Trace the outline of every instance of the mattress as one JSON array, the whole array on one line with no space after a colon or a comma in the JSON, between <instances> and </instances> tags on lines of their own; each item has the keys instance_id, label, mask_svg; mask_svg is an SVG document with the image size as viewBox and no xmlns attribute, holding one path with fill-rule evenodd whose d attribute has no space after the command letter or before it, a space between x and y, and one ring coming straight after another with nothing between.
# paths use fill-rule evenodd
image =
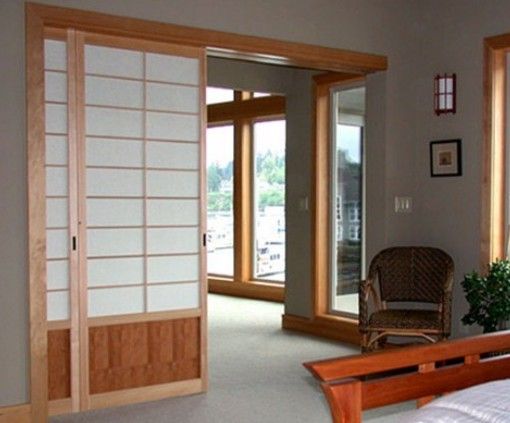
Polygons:
<instances>
[{"instance_id":1,"label":"mattress","mask_svg":"<svg viewBox=\"0 0 510 423\"><path fill-rule=\"evenodd\" d=\"M443 396L433 401L420 409L410 413L404 413L399 419L399 423L503 423L510 423L510 378L506 380L491 382L475 386Z\"/></svg>"}]
</instances>

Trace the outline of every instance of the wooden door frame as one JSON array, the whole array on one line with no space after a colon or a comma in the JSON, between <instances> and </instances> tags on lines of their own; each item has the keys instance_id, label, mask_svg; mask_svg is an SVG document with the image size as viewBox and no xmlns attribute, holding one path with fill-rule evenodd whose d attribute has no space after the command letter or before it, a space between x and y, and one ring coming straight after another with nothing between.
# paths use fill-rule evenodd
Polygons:
<instances>
[{"instance_id":1,"label":"wooden door frame","mask_svg":"<svg viewBox=\"0 0 510 423\"><path fill-rule=\"evenodd\" d=\"M32 422L46 422L48 410L47 387L46 267L45 202L44 146L44 68L43 45L45 27L68 28L108 35L121 36L205 48L211 55L233 58L241 58L256 62L364 74L387 69L387 59L383 56L251 36L241 35L117 16L66 8L26 3L26 64L27 128L28 232L29 240L28 251L30 338L30 397ZM204 337L206 332L206 318L202 322ZM205 294L202 294L204 310L206 306ZM205 118L205 109L201 113Z\"/></svg>"},{"instance_id":2,"label":"wooden door frame","mask_svg":"<svg viewBox=\"0 0 510 423\"><path fill-rule=\"evenodd\" d=\"M484 39L484 113L483 126L484 136L482 148L481 221L480 269L484 271L488 263L497 258L506 257L505 244L506 230L505 226L506 196L506 100L507 69L506 55L510 50L510 33L501 35Z\"/></svg>"}]
</instances>

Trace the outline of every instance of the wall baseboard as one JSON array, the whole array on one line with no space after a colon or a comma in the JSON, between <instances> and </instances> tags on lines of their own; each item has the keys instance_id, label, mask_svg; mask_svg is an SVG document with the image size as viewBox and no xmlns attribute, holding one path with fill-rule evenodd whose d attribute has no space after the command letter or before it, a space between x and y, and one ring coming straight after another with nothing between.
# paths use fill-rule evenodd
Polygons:
<instances>
[{"instance_id":1,"label":"wall baseboard","mask_svg":"<svg viewBox=\"0 0 510 423\"><path fill-rule=\"evenodd\" d=\"M271 284L260 282L249 282L243 283L230 280L226 280L210 277L208 279L208 291L211 293L215 293L225 295L270 301L277 302L284 302L285 290L284 285Z\"/></svg>"},{"instance_id":2,"label":"wall baseboard","mask_svg":"<svg viewBox=\"0 0 510 423\"><path fill-rule=\"evenodd\" d=\"M282 317L282 329L300 331L320 337L332 339L359 346L360 344L360 338L358 330L358 320L333 316L329 317L323 316L317 317L310 319L294 315L284 314Z\"/></svg>"},{"instance_id":3,"label":"wall baseboard","mask_svg":"<svg viewBox=\"0 0 510 423\"><path fill-rule=\"evenodd\" d=\"M0 407L0 423L31 423L31 404L21 404L21 405L2 407Z\"/></svg>"}]
</instances>

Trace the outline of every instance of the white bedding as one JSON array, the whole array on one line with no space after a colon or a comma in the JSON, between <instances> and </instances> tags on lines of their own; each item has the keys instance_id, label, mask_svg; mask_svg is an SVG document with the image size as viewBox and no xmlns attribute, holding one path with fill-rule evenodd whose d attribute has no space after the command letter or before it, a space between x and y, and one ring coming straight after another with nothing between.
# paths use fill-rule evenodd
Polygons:
<instances>
[{"instance_id":1,"label":"white bedding","mask_svg":"<svg viewBox=\"0 0 510 423\"><path fill-rule=\"evenodd\" d=\"M404 423L510 423L510 379L507 380L497 381L474 386L442 397L437 399L418 410L410 413L404 413L398 421Z\"/></svg>"}]
</instances>

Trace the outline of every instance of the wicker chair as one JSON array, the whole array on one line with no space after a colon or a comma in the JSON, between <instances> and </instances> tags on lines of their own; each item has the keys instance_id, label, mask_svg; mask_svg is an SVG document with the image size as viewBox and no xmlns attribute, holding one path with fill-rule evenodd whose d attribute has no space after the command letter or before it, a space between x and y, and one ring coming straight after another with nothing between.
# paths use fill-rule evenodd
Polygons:
<instances>
[{"instance_id":1,"label":"wicker chair","mask_svg":"<svg viewBox=\"0 0 510 423\"><path fill-rule=\"evenodd\" d=\"M362 339L362 351L372 350L384 344L388 336L403 336L420 337L432 342L445 339L450 335L451 319L451 297L454 267L452 258L441 249L425 247L395 247L386 249L377 254L370 264L368 278L361 282L359 296L359 329ZM421 308L405 304L398 308L387 307L391 303L422 303ZM427 302L429 307L423 307Z\"/></svg>"}]
</instances>

